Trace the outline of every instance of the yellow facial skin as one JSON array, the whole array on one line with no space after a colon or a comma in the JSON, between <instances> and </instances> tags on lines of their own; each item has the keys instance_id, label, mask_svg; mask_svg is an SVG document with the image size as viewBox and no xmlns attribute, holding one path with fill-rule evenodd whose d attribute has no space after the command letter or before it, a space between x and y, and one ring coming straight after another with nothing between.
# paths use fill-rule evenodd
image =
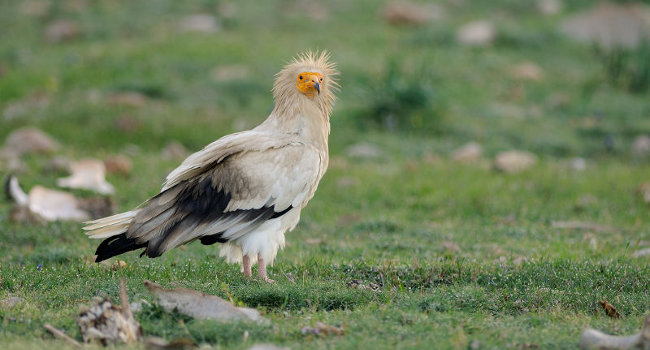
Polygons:
<instances>
[{"instance_id":1,"label":"yellow facial skin","mask_svg":"<svg viewBox=\"0 0 650 350\"><path fill-rule=\"evenodd\" d=\"M323 77L322 74L314 72L304 72L299 74L296 78L296 83L297 89L307 97L311 98L317 94L320 94L320 87L323 81Z\"/></svg>"}]
</instances>

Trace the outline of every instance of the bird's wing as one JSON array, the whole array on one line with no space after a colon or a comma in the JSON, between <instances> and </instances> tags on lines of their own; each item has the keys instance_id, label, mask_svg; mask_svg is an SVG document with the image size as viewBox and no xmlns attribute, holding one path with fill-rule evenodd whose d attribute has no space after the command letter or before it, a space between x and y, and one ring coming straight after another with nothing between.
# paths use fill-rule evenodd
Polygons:
<instances>
[{"instance_id":1,"label":"bird's wing","mask_svg":"<svg viewBox=\"0 0 650 350\"><path fill-rule=\"evenodd\" d=\"M205 172L211 165L218 164L226 158L234 154L251 151L262 151L275 148L283 147L293 141L290 135L285 135L254 130L250 130L225 136L209 144L199 151L189 156L175 169L167 176L161 192L171 188L181 182L195 177Z\"/></svg>"},{"instance_id":2,"label":"bird's wing","mask_svg":"<svg viewBox=\"0 0 650 350\"><path fill-rule=\"evenodd\" d=\"M146 203L137 214L127 232L127 237L141 244L147 243L146 255L157 256L172 248L199 238L205 244L230 241L250 232L267 220L280 216L295 207L301 207L311 198L322 173L321 156L314 147L297 141L282 144L268 142L272 146L260 150L259 144L251 150L242 148L237 152L226 155L222 152L214 152L217 159L197 156L193 159L203 161L203 167L185 161L179 168L186 169L170 176L162 192Z\"/></svg>"}]
</instances>

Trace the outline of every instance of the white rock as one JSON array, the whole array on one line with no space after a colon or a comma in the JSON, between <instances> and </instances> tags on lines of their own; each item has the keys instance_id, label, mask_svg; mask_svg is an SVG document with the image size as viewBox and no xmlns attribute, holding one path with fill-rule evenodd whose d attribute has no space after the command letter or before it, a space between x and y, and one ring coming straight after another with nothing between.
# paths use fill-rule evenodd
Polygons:
<instances>
[{"instance_id":1,"label":"white rock","mask_svg":"<svg viewBox=\"0 0 650 350\"><path fill-rule=\"evenodd\" d=\"M491 44L496 37L496 30L491 22L482 20L468 23L464 25L458 30L457 37L458 43L469 46L486 46Z\"/></svg>"},{"instance_id":2,"label":"white rock","mask_svg":"<svg viewBox=\"0 0 650 350\"><path fill-rule=\"evenodd\" d=\"M470 142L457 149L452 152L451 156L452 160L462 163L470 163L478 161L482 157L483 153L483 148L479 143L475 142Z\"/></svg>"},{"instance_id":3,"label":"white rock","mask_svg":"<svg viewBox=\"0 0 650 350\"><path fill-rule=\"evenodd\" d=\"M192 15L189 15L183 18L180 22L179 26L182 31L190 32L209 33L213 33L219 31L220 25L218 21L214 16L207 14L196 14Z\"/></svg>"},{"instance_id":4,"label":"white rock","mask_svg":"<svg viewBox=\"0 0 650 350\"><path fill-rule=\"evenodd\" d=\"M576 40L590 44L594 43L605 49L609 49L617 47L632 48L638 47L641 42L650 38L650 11L647 5L636 3L615 4L604 2L569 18L562 23L561 27L563 32L570 37Z\"/></svg>"},{"instance_id":5,"label":"white rock","mask_svg":"<svg viewBox=\"0 0 650 350\"><path fill-rule=\"evenodd\" d=\"M72 174L71 176L64 178L59 178L57 181L57 185L61 187L91 190L101 194L114 194L114 187L105 180L106 169L104 164L102 161L95 159L83 159L77 162L73 162L70 166Z\"/></svg>"},{"instance_id":6,"label":"white rock","mask_svg":"<svg viewBox=\"0 0 650 350\"><path fill-rule=\"evenodd\" d=\"M19 155L31 153L50 153L56 151L61 148L60 144L44 132L34 127L25 127L13 131L7 138L5 142L5 149L6 151L15 153Z\"/></svg>"},{"instance_id":7,"label":"white rock","mask_svg":"<svg viewBox=\"0 0 650 350\"><path fill-rule=\"evenodd\" d=\"M544 15L554 15L558 14L562 11L563 5L560 0L537 0L537 7L540 13Z\"/></svg>"},{"instance_id":8,"label":"white rock","mask_svg":"<svg viewBox=\"0 0 650 350\"><path fill-rule=\"evenodd\" d=\"M257 310L251 308L237 307L233 305L229 302L219 297L184 288L166 289L159 285L149 281L144 281L145 286L156 298L158 304L165 309L169 311L177 310L181 313L200 319L211 319L225 321L254 321L262 323L268 323L267 319L263 318Z\"/></svg>"},{"instance_id":9,"label":"white rock","mask_svg":"<svg viewBox=\"0 0 650 350\"><path fill-rule=\"evenodd\" d=\"M642 135L635 138L632 145L632 150L634 154L639 155L648 155L650 152L650 137L646 135Z\"/></svg>"},{"instance_id":10,"label":"white rock","mask_svg":"<svg viewBox=\"0 0 650 350\"><path fill-rule=\"evenodd\" d=\"M632 253L631 256L635 258L650 256L650 248L646 248L644 249L638 250Z\"/></svg>"},{"instance_id":11,"label":"white rock","mask_svg":"<svg viewBox=\"0 0 650 350\"><path fill-rule=\"evenodd\" d=\"M523 171L531 167L536 164L537 160L537 156L529 152L514 150L509 150L496 155L494 164L496 169L508 173L515 173Z\"/></svg>"},{"instance_id":12,"label":"white rock","mask_svg":"<svg viewBox=\"0 0 650 350\"><path fill-rule=\"evenodd\" d=\"M543 79L544 73L543 69L536 64L532 62L523 62L518 64L513 67L511 72L513 77L520 80L524 80L539 81Z\"/></svg>"}]
</instances>

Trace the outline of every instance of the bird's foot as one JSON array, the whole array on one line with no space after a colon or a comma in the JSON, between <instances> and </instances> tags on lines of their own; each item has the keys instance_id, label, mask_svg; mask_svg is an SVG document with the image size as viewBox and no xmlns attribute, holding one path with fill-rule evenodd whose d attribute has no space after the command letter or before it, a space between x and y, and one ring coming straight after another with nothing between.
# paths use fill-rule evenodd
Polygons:
<instances>
[{"instance_id":1,"label":"bird's foot","mask_svg":"<svg viewBox=\"0 0 650 350\"><path fill-rule=\"evenodd\" d=\"M275 281L267 276L266 265L266 264L261 256L258 256L258 274L260 278L264 281L268 283L275 283Z\"/></svg>"},{"instance_id":2,"label":"bird's foot","mask_svg":"<svg viewBox=\"0 0 650 350\"><path fill-rule=\"evenodd\" d=\"M251 269L251 265L250 258L248 255L244 255L243 257L243 261L242 261L244 277L247 279L250 279L252 275Z\"/></svg>"}]
</instances>

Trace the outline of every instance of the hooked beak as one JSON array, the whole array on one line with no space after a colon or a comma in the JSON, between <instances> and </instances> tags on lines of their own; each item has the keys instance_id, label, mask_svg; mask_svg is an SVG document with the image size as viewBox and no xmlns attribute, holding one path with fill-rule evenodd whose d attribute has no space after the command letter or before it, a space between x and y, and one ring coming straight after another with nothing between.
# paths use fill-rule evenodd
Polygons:
<instances>
[{"instance_id":1,"label":"hooked beak","mask_svg":"<svg viewBox=\"0 0 650 350\"><path fill-rule=\"evenodd\" d=\"M317 91L319 95L320 93L320 86L318 82L315 82L313 86Z\"/></svg>"}]
</instances>

